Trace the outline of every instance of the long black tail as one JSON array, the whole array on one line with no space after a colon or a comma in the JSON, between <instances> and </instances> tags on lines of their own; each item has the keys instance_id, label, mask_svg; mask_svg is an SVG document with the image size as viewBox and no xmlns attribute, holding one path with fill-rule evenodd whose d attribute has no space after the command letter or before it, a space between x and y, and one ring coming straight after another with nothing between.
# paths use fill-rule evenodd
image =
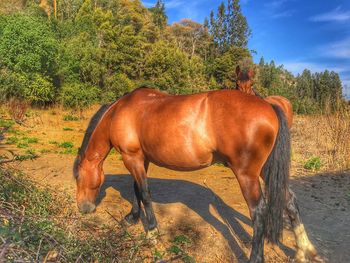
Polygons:
<instances>
[{"instance_id":1,"label":"long black tail","mask_svg":"<svg viewBox=\"0 0 350 263\"><path fill-rule=\"evenodd\" d=\"M286 205L286 192L288 188L290 161L290 153L291 149L290 142L290 133L286 118L281 108L275 105L271 105L275 111L279 121L279 128L276 140L272 151L263 167L263 174L265 182L265 195L267 202L267 210L265 228L265 235L269 242L273 243L277 243L282 234L283 228L283 211Z\"/></svg>"}]
</instances>

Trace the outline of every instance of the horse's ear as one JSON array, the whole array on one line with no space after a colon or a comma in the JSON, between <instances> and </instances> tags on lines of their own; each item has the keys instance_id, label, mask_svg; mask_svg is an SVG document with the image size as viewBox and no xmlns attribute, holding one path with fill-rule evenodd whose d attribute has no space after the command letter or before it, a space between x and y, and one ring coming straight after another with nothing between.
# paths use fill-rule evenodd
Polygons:
<instances>
[{"instance_id":1,"label":"horse's ear","mask_svg":"<svg viewBox=\"0 0 350 263\"><path fill-rule=\"evenodd\" d=\"M252 79L253 78L255 74L253 69L249 69L248 74L249 79Z\"/></svg>"},{"instance_id":2,"label":"horse's ear","mask_svg":"<svg viewBox=\"0 0 350 263\"><path fill-rule=\"evenodd\" d=\"M240 66L238 65L237 64L236 71L236 76L238 77L240 72L241 72Z\"/></svg>"}]
</instances>

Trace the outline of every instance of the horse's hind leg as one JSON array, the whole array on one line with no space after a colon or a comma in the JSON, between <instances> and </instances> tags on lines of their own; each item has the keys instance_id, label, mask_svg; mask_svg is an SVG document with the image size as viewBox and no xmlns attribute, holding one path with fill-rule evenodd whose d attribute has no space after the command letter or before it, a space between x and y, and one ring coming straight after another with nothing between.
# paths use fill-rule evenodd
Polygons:
<instances>
[{"instance_id":1,"label":"horse's hind leg","mask_svg":"<svg viewBox=\"0 0 350 263\"><path fill-rule=\"evenodd\" d=\"M253 224L253 232L252 247L249 262L252 263L258 263L264 262L264 239L265 219L266 209L267 209L265 201L263 197L259 181L259 176L257 175L252 176L248 174L236 174L239 183L244 197L247 203L249 208L250 214Z\"/></svg>"},{"instance_id":2,"label":"horse's hind leg","mask_svg":"<svg viewBox=\"0 0 350 263\"><path fill-rule=\"evenodd\" d=\"M135 190L135 196L132 209L130 213L126 216L126 220L132 218L132 220L138 219L140 211L140 200L143 203L145 211L148 226L148 231L157 228L157 222L154 213L150 193L148 186L147 180L147 176L146 172L148 167L148 162L141 158L137 156L130 156L123 153L123 160L126 167L130 172L134 178L135 182L134 188ZM132 217L128 216L132 213Z\"/></svg>"},{"instance_id":3,"label":"horse's hind leg","mask_svg":"<svg viewBox=\"0 0 350 263\"><path fill-rule=\"evenodd\" d=\"M295 256L296 262L309 262L308 258L314 261L322 262L323 261L318 255L317 257L317 252L312 243L310 242L303 225L300 216L300 214L295 195L290 189L287 193L287 203L286 210L292 225L292 226L296 240L297 246L297 251Z\"/></svg>"}]
</instances>

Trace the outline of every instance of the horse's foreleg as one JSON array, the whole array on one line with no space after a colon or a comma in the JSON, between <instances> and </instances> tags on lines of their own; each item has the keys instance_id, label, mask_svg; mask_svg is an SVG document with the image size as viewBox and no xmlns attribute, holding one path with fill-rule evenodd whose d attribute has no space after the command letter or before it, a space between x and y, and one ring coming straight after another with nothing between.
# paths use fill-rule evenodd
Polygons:
<instances>
[{"instance_id":1,"label":"horse's foreleg","mask_svg":"<svg viewBox=\"0 0 350 263\"><path fill-rule=\"evenodd\" d=\"M322 262L321 258L317 256L317 252L313 245L310 241L306 233L304 226L301 221L300 214L295 195L290 189L287 193L287 203L286 210L292 225L292 226L296 240L297 246L297 251L295 256L296 262L309 262L308 258L317 261Z\"/></svg>"},{"instance_id":2,"label":"horse's foreleg","mask_svg":"<svg viewBox=\"0 0 350 263\"><path fill-rule=\"evenodd\" d=\"M252 263L258 263L264 262L264 234L265 224L266 204L262 194L258 176L241 175L237 175L238 180L244 197L247 203L249 208L250 214L253 224L253 232L252 247L249 262Z\"/></svg>"},{"instance_id":3,"label":"horse's foreleg","mask_svg":"<svg viewBox=\"0 0 350 263\"><path fill-rule=\"evenodd\" d=\"M148 187L147 178L147 174L148 162L141 158L137 156L130 156L123 154L123 160L126 167L134 177L135 181L134 190L135 188L135 198L133 203L133 207L130 214L126 216L129 218L129 215L132 214L132 218L135 219L135 216L139 216L140 210L140 201L142 201L145 211L147 221L148 225L148 231L155 229L157 226L157 222L153 210L150 192ZM126 218L127 222L129 220Z\"/></svg>"},{"instance_id":4,"label":"horse's foreleg","mask_svg":"<svg viewBox=\"0 0 350 263\"><path fill-rule=\"evenodd\" d=\"M141 205L141 194L136 181L134 181L134 197L132 205L132 208L129 214L128 213L125 217L126 222L130 224L135 224L139 221L140 217Z\"/></svg>"}]
</instances>

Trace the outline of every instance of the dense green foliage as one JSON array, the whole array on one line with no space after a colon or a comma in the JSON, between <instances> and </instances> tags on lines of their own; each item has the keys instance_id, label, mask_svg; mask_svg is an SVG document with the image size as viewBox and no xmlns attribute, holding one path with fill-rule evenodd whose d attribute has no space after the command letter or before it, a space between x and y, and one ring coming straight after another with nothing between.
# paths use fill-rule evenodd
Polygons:
<instances>
[{"instance_id":1,"label":"dense green foliage","mask_svg":"<svg viewBox=\"0 0 350 263\"><path fill-rule=\"evenodd\" d=\"M230 0L221 4L216 12L211 12L208 19L201 24L188 19L168 25L164 2L158 0L154 7L148 9L138 0L65 0L57 1L57 9L55 14L51 1L37 0L17 1L14 5L0 5L0 100L4 101L14 97L38 105L60 103L66 107L81 109L97 102L105 103L113 101L127 92L141 85L148 85L174 94L199 92L211 89L230 88L235 87L235 66L252 58L251 51L246 48L251 34L247 21L241 11L239 0ZM338 74L334 72L315 73L305 70L302 75L295 77L281 66L277 66L272 62L266 64L263 60L255 67L256 71L255 86L264 95L280 94L292 100L295 110L302 113L315 112L330 106L333 110L342 97L340 80Z\"/></svg>"}]
</instances>

